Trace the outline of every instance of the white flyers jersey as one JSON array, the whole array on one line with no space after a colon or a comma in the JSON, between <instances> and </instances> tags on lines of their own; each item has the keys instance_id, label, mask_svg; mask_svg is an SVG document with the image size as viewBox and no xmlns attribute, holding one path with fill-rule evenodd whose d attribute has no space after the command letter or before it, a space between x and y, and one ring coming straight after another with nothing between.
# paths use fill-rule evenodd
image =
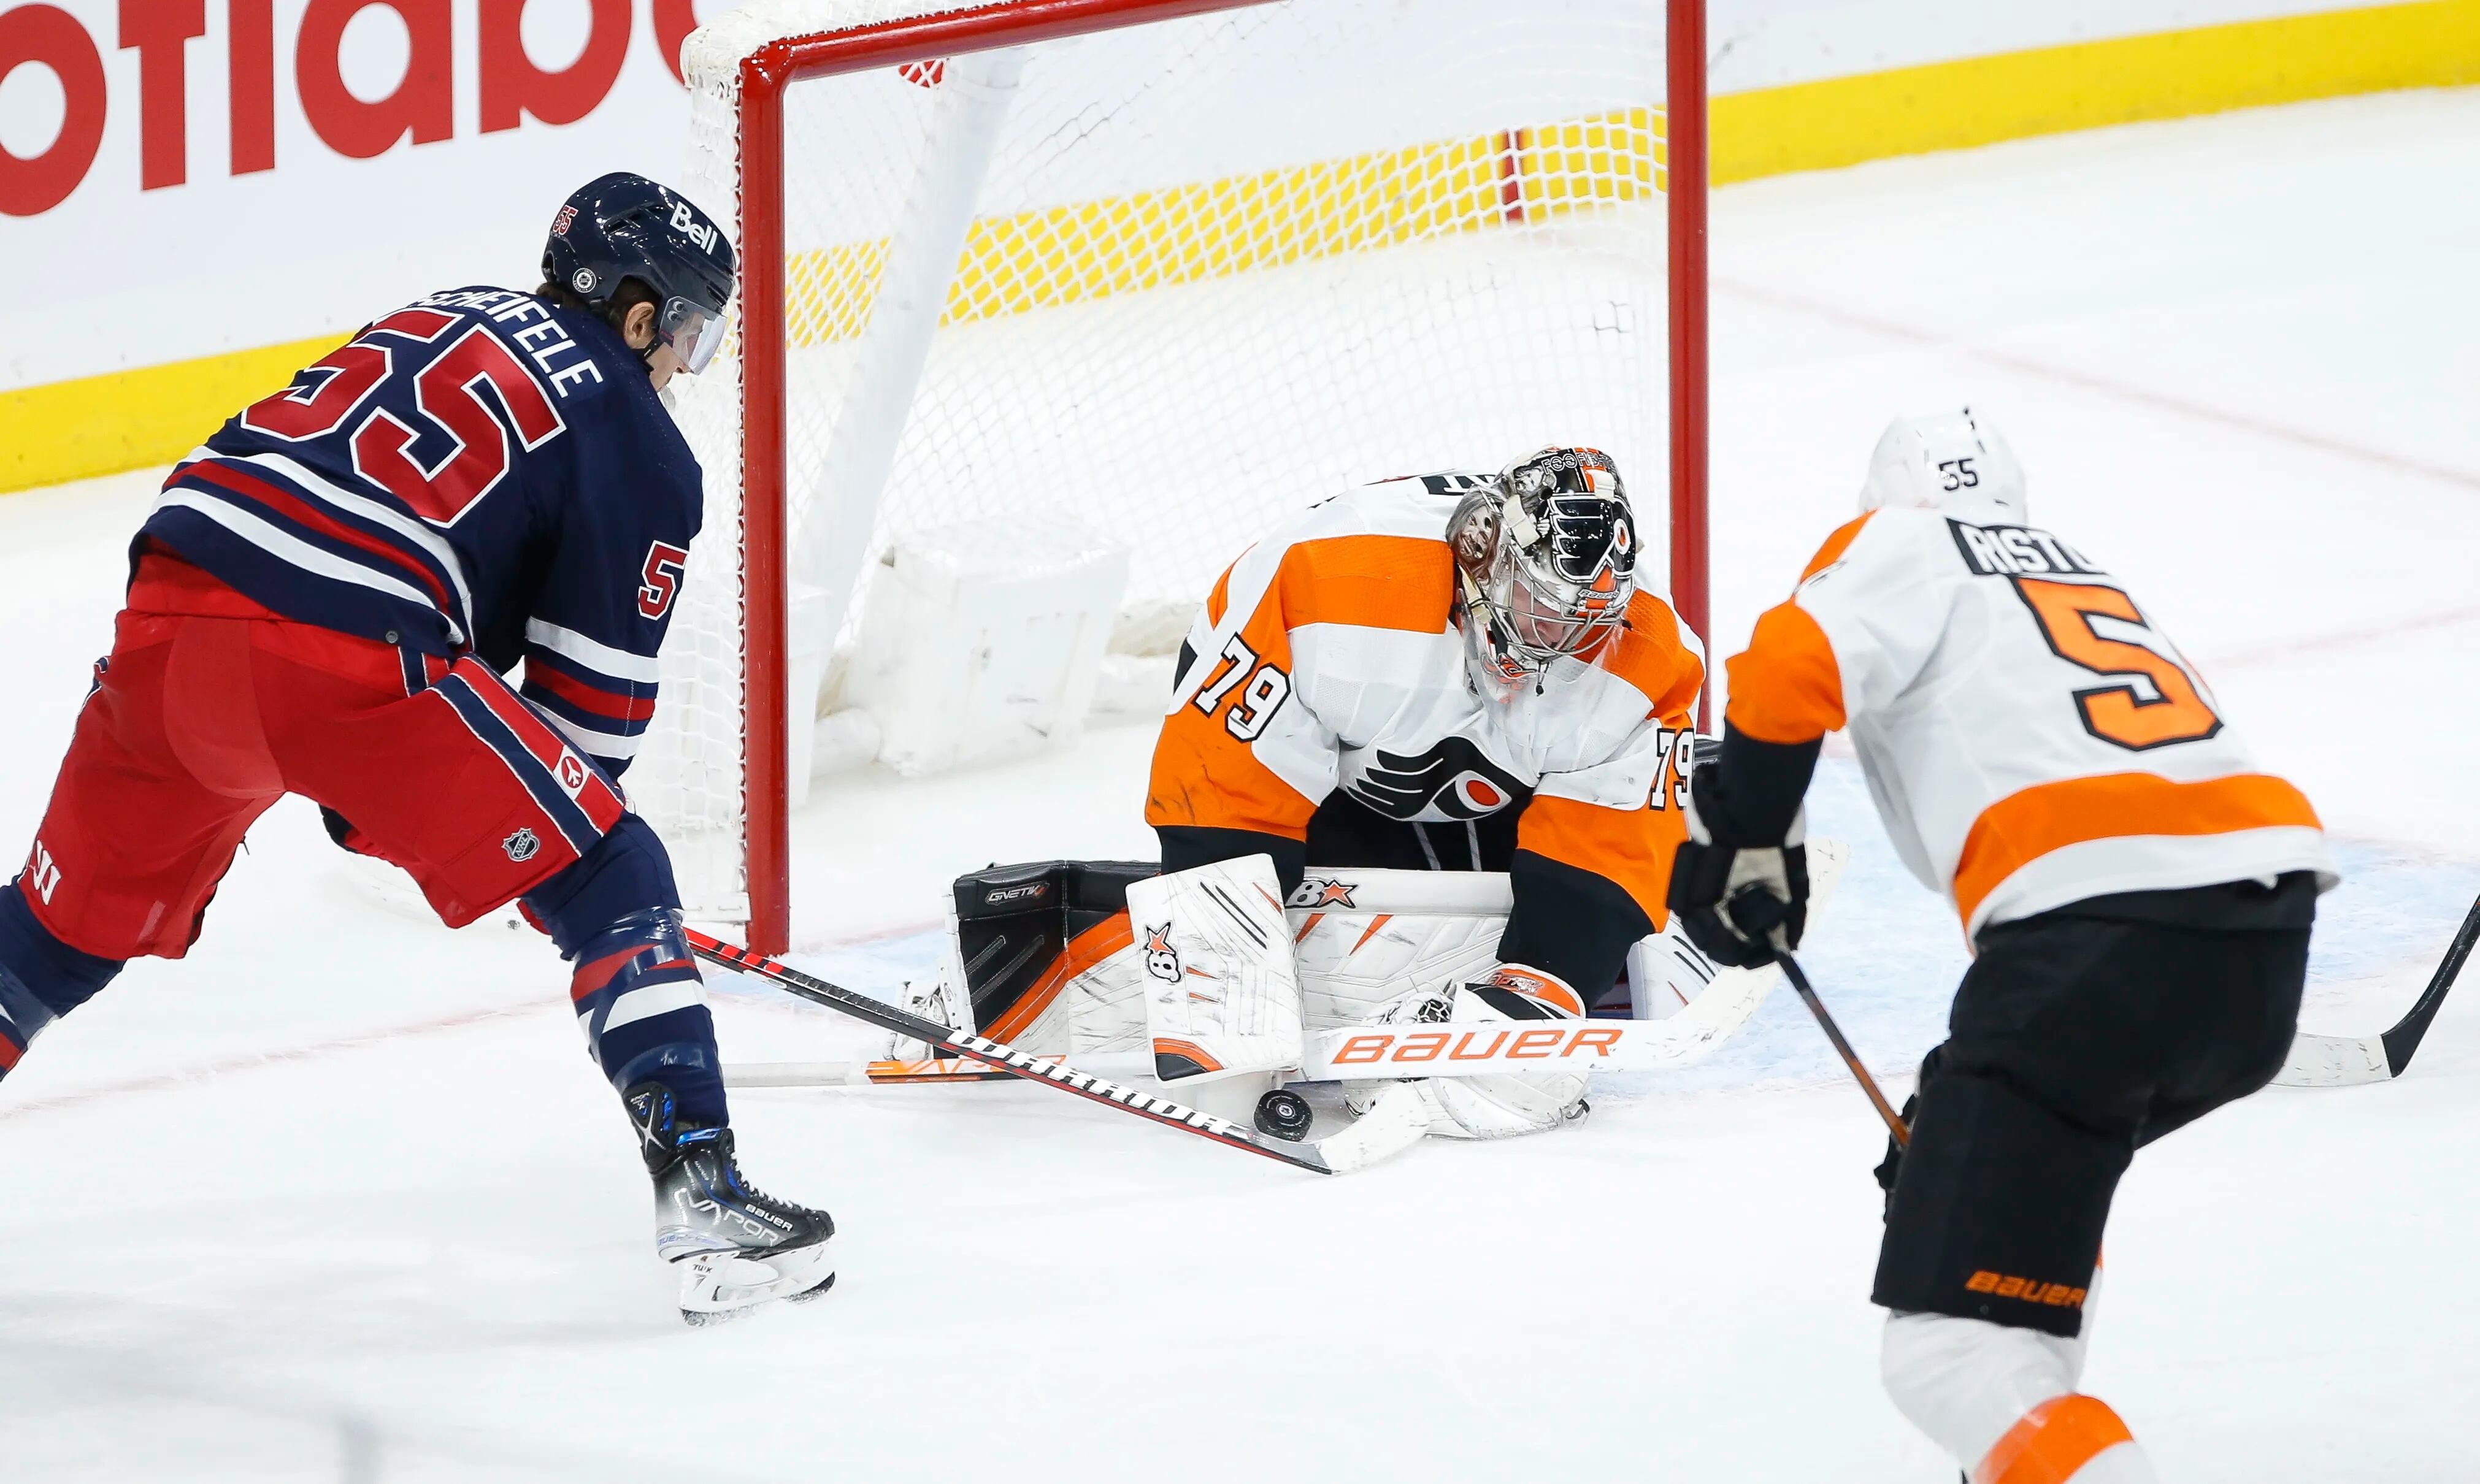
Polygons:
<instances>
[{"instance_id":1,"label":"white flyers jersey","mask_svg":"<svg viewBox=\"0 0 2480 1484\"><path fill-rule=\"evenodd\" d=\"M2338 881L2312 806L2293 784L2260 771L2195 670L2113 577L2052 532L2004 523L2000 511L1879 509L1837 530L1811 563L1792 600L1762 615L1748 650L1729 660L1731 726L1761 741L1801 743L1847 726L1885 825L1910 872L1953 902L1967 932L2109 893L2188 887L2311 869L2325 889Z\"/></svg>"},{"instance_id":2,"label":"white flyers jersey","mask_svg":"<svg viewBox=\"0 0 2480 1484\"><path fill-rule=\"evenodd\" d=\"M1683 835L1678 792L1688 757L1674 755L1704 676L1701 647L1660 598L1639 591L1624 627L1590 661L1561 657L1534 683L1478 693L1467 677L1463 640L1454 618L1454 565L1444 532L1460 499L1486 476L1457 473L1397 479L1358 488L1322 503L1245 551L1218 582L1196 621L1152 764L1148 823L1252 831L1303 838L1315 808L1338 789L1382 815L1409 822L1472 821L1524 802L1518 847L1593 872L1623 885L1659 926L1672 852Z\"/></svg>"}]
</instances>

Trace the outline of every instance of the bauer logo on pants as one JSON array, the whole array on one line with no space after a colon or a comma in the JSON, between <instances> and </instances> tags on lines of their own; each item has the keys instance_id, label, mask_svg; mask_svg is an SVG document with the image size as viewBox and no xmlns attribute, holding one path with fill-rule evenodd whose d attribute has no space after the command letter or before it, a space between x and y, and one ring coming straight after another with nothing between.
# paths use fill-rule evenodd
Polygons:
<instances>
[{"instance_id":1,"label":"bauer logo on pants","mask_svg":"<svg viewBox=\"0 0 2480 1484\"><path fill-rule=\"evenodd\" d=\"M539 852L541 841L531 828L520 828L505 838L504 845L504 852L512 861L521 862L527 861Z\"/></svg>"}]
</instances>

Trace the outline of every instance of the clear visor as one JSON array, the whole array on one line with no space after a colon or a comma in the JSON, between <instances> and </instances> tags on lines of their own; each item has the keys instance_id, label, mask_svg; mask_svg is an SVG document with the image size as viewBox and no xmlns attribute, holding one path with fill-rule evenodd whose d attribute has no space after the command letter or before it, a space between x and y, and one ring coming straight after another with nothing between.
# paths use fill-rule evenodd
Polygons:
<instances>
[{"instance_id":1,"label":"clear visor","mask_svg":"<svg viewBox=\"0 0 2480 1484\"><path fill-rule=\"evenodd\" d=\"M724 335L725 320L721 314L682 296L673 296L664 303L658 328L662 342L671 345L685 370L693 375L708 368L719 349Z\"/></svg>"}]
</instances>

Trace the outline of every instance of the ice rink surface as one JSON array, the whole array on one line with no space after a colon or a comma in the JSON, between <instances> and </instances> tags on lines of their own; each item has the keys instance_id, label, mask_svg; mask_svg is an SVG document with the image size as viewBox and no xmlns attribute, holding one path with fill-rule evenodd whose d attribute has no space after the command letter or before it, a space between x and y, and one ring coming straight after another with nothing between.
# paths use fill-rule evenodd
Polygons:
<instances>
[{"instance_id":1,"label":"ice rink surface","mask_svg":"<svg viewBox=\"0 0 2480 1484\"><path fill-rule=\"evenodd\" d=\"M1881 1399L1867 1289L1877 1231L1876 1125L1787 993L1712 1061L1679 1075L1607 1081L1584 1128L1491 1147L1430 1144L1358 1177L1320 1182L1028 1087L741 1093L736 1107L753 1179L838 1215L842 1280L826 1303L688 1332L650 1254L646 1188L611 1095L583 1057L551 948L503 918L451 935L326 843L309 807L290 801L259 825L188 960L144 962L46 1036L0 1090L0 1475L13 1481L853 1479L1945 1481L1953 1471ZM2480 550L2480 90L2379 96L2080 135L1731 188L1715 197L1715 652L1729 653L1840 519L1885 420L1968 401L2004 426L2028 468L2035 515L2120 575L2212 681L2224 713L2321 807L2350 875L2320 919L2307 1024L2363 1034L2393 1021L2480 884L2480 787L2470 774ZM2342 1091L2266 1091L2146 1152L2121 1190L2087 1386L2119 1407L2170 1480L2448 1480L2480 1474L2467 1420L2480 1290L2467 1259L2480 1205L2480 989L2465 989L2400 1082ZM865 773L825 783L797 824L800 961L881 994L926 961L943 883L991 859L1151 854L1138 817L1149 735L1121 727L1050 757L911 784ZM0 683L13 704L0 767L0 841L28 838L118 595L123 548L154 482L135 475L0 499ZM1895 1080L1935 1038L1964 951L1950 917L1899 871L1847 756L1821 774L1812 826L1857 848L1807 961L1866 1056ZM865 1042L821 1013L731 984L714 986L728 1057L844 1055Z\"/></svg>"}]
</instances>

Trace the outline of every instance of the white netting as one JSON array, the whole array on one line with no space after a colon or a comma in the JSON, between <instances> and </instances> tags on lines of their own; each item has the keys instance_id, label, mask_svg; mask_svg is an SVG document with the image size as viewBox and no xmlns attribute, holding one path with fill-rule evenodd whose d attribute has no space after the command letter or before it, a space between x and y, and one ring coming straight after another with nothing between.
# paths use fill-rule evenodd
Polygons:
<instances>
[{"instance_id":1,"label":"white netting","mask_svg":"<svg viewBox=\"0 0 2480 1484\"><path fill-rule=\"evenodd\" d=\"M857 575L897 535L981 518L1058 510L1127 545L1132 604L1197 601L1236 552L1284 514L1366 479L1450 466L1493 468L1546 443L1589 443L1611 450L1640 499L1649 572L1664 572L1665 385L1662 5L1644 0L1291 0L916 67L796 82L784 97L788 455L795 652L822 656L848 627ZM672 843L694 910L731 919L741 889L738 341L682 399L682 420L708 472L709 516L665 658L657 729L631 777L633 797ZM760 0L698 34L689 46L699 195L724 220L737 220L737 60L769 40L948 7L845 0Z\"/></svg>"}]
</instances>

